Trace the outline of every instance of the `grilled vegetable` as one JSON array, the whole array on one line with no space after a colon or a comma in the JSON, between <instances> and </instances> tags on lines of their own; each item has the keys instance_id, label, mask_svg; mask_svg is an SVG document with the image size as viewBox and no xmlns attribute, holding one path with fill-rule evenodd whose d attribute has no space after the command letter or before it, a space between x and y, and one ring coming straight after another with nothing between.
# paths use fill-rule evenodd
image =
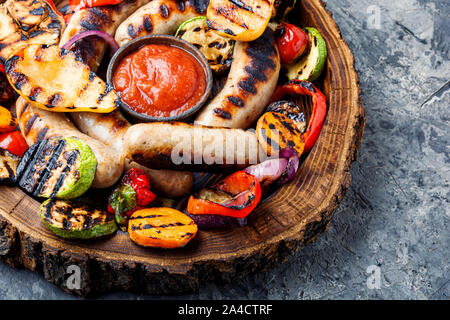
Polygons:
<instances>
[{"instance_id":1,"label":"grilled vegetable","mask_svg":"<svg viewBox=\"0 0 450 320\"><path fill-rule=\"evenodd\" d=\"M17 167L20 161L20 157L12 154L6 149L0 148L0 184L10 185L14 185L16 182L16 173Z\"/></svg>"},{"instance_id":2,"label":"grilled vegetable","mask_svg":"<svg viewBox=\"0 0 450 320\"><path fill-rule=\"evenodd\" d=\"M212 71L219 74L228 70L231 65L234 45L234 41L220 35L210 29L207 24L207 18L204 16L200 16L191 19L185 22L181 25L175 35L191 43L201 51L207 59Z\"/></svg>"},{"instance_id":3,"label":"grilled vegetable","mask_svg":"<svg viewBox=\"0 0 450 320\"><path fill-rule=\"evenodd\" d=\"M295 6L296 2L296 0L275 0L274 5L274 7L272 13L272 19L276 20L280 20L286 16Z\"/></svg>"},{"instance_id":4,"label":"grilled vegetable","mask_svg":"<svg viewBox=\"0 0 450 320\"><path fill-rule=\"evenodd\" d=\"M155 200L156 195L151 192L150 187L150 182L149 178L143 170L132 168L124 175L118 187L114 189L109 198L108 205L108 212L115 214L116 220L120 227L126 229L129 217L136 211L146 207Z\"/></svg>"},{"instance_id":5,"label":"grilled vegetable","mask_svg":"<svg viewBox=\"0 0 450 320\"><path fill-rule=\"evenodd\" d=\"M94 73L70 51L55 46L39 45L29 45L8 59L5 65L7 75L11 84L18 93L42 108L56 112L77 112L84 111L100 113L108 113L114 110L118 101L117 93Z\"/></svg>"},{"instance_id":6,"label":"grilled vegetable","mask_svg":"<svg viewBox=\"0 0 450 320\"><path fill-rule=\"evenodd\" d=\"M13 116L9 110L5 108L0 106L0 133L10 132L14 130L17 126L17 119Z\"/></svg>"},{"instance_id":7,"label":"grilled vegetable","mask_svg":"<svg viewBox=\"0 0 450 320\"><path fill-rule=\"evenodd\" d=\"M104 211L91 208L85 205L75 203L71 201L48 199L41 206L40 211L40 215L45 225L54 233L62 238L75 239L88 239L100 237L114 233L117 229L113 216Z\"/></svg>"},{"instance_id":8,"label":"grilled vegetable","mask_svg":"<svg viewBox=\"0 0 450 320\"><path fill-rule=\"evenodd\" d=\"M20 1L14 0L9 0L0 6L0 61L4 62L14 53L28 44L45 44L49 45L58 43L62 32L65 26L63 18L55 12L46 0L24 0Z\"/></svg>"},{"instance_id":9,"label":"grilled vegetable","mask_svg":"<svg viewBox=\"0 0 450 320\"><path fill-rule=\"evenodd\" d=\"M18 182L19 186L23 188L32 195L38 197L66 199L71 199L82 195L88 190L94 178L97 162L94 154L87 144L78 139L65 137L61 139L58 138L49 140L47 139L37 143L30 147L23 157L17 169Z\"/></svg>"},{"instance_id":10,"label":"grilled vegetable","mask_svg":"<svg viewBox=\"0 0 450 320\"><path fill-rule=\"evenodd\" d=\"M324 68L326 62L327 56L327 49L325 41L317 29L313 28L304 28L308 35L309 45L310 49L308 53L302 58L297 62L289 66L288 67L287 77L291 80L295 79L300 80L315 81L321 74Z\"/></svg>"},{"instance_id":11,"label":"grilled vegetable","mask_svg":"<svg viewBox=\"0 0 450 320\"><path fill-rule=\"evenodd\" d=\"M259 142L265 149L269 155L277 154L279 150L288 147L294 148L298 155L302 155L305 143L303 134L306 130L306 122L305 117L300 108L293 103L286 101L280 101L272 104L267 108L267 112L258 120L256 128Z\"/></svg>"},{"instance_id":12,"label":"grilled vegetable","mask_svg":"<svg viewBox=\"0 0 450 320\"><path fill-rule=\"evenodd\" d=\"M190 240L194 238L198 230L198 228L194 221L186 215L177 210L170 208L149 208L136 211L131 217L128 226L128 230L131 240L140 245L148 247L175 248L185 246Z\"/></svg>"},{"instance_id":13,"label":"grilled vegetable","mask_svg":"<svg viewBox=\"0 0 450 320\"><path fill-rule=\"evenodd\" d=\"M274 6L274 0L256 1L247 2L231 0L211 0L207 11L208 25L222 35L240 41L252 41L260 37L265 30L271 17Z\"/></svg>"},{"instance_id":14,"label":"grilled vegetable","mask_svg":"<svg viewBox=\"0 0 450 320\"><path fill-rule=\"evenodd\" d=\"M313 108L306 130L303 134L303 137L305 141L304 152L307 152L311 150L315 144L321 132L327 113L326 96L321 92L310 82L297 80L291 80L287 84L277 87L271 99L273 101L279 101L287 95L293 96L306 95L310 96L312 98ZM258 139L260 143L264 143L263 141L264 137L260 135L258 129ZM298 154L299 158L302 154Z\"/></svg>"},{"instance_id":15,"label":"grilled vegetable","mask_svg":"<svg viewBox=\"0 0 450 320\"><path fill-rule=\"evenodd\" d=\"M256 177L243 171L237 171L217 183L211 187L202 188L198 193L193 194L189 199L187 207L187 212L192 215L208 214L209 215L218 215L239 218L244 218L249 215L258 204L261 198L261 187L259 182Z\"/></svg>"},{"instance_id":16,"label":"grilled vegetable","mask_svg":"<svg viewBox=\"0 0 450 320\"><path fill-rule=\"evenodd\" d=\"M13 131L9 132L0 134L0 148L6 149L7 150L11 153L20 157L22 157L28 148L28 145L20 131Z\"/></svg>"}]
</instances>

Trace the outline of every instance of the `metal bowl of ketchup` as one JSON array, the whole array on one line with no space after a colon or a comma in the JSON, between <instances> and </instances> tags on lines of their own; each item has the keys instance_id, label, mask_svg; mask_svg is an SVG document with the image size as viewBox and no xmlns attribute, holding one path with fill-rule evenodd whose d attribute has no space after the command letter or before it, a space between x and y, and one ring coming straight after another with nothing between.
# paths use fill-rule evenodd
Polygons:
<instances>
[{"instance_id":1,"label":"metal bowl of ketchup","mask_svg":"<svg viewBox=\"0 0 450 320\"><path fill-rule=\"evenodd\" d=\"M197 48L182 39L166 35L150 35L137 38L124 45L115 53L110 62L107 71L107 81L118 93L120 100L120 107L127 114L139 122L168 121L177 121L189 118L197 112L205 103L208 99L212 89L212 73L207 60Z\"/></svg>"}]
</instances>

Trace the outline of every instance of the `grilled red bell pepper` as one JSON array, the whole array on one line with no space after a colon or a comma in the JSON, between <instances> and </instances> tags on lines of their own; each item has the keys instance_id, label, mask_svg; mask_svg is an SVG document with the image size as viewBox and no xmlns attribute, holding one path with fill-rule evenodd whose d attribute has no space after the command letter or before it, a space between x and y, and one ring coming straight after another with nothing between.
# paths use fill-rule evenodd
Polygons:
<instances>
[{"instance_id":1,"label":"grilled red bell pepper","mask_svg":"<svg viewBox=\"0 0 450 320\"><path fill-rule=\"evenodd\" d=\"M90 8L99 6L114 5L121 3L124 0L70 0L69 2L71 10L75 11L80 10L86 8Z\"/></svg>"},{"instance_id":2,"label":"grilled red bell pepper","mask_svg":"<svg viewBox=\"0 0 450 320\"><path fill-rule=\"evenodd\" d=\"M313 109L306 131L303 135L305 141L304 152L307 152L311 150L315 144L319 136L323 126L327 112L326 96L311 83L307 81L298 80L294 79L283 85L277 87L271 99L271 102L275 102L283 99L286 95L290 95L294 96L299 95L307 95L312 97L313 103Z\"/></svg>"},{"instance_id":3,"label":"grilled red bell pepper","mask_svg":"<svg viewBox=\"0 0 450 320\"><path fill-rule=\"evenodd\" d=\"M13 132L9 132L0 134L0 148L6 149L7 150L13 154L22 157L25 152L28 148L28 146L25 140L20 131L11 131Z\"/></svg>"},{"instance_id":4,"label":"grilled red bell pepper","mask_svg":"<svg viewBox=\"0 0 450 320\"><path fill-rule=\"evenodd\" d=\"M250 214L260 201L261 197L261 187L259 182L254 176L249 174L244 171L238 171L228 176L210 188L204 188L199 192L190 196L187 207L187 213L194 215L199 214L218 215L239 218L244 218Z\"/></svg>"},{"instance_id":5,"label":"grilled red bell pepper","mask_svg":"<svg viewBox=\"0 0 450 320\"><path fill-rule=\"evenodd\" d=\"M142 170L138 169L132 168L122 177L121 182L118 187L114 190L109 198L108 205L108 212L116 215L116 220L120 226L125 227L128 219L135 211L145 208L156 199L156 195L151 192L149 177Z\"/></svg>"},{"instance_id":6,"label":"grilled red bell pepper","mask_svg":"<svg viewBox=\"0 0 450 320\"><path fill-rule=\"evenodd\" d=\"M0 63L0 73L6 74L5 73L5 66L4 68L3 64Z\"/></svg>"},{"instance_id":7,"label":"grilled red bell pepper","mask_svg":"<svg viewBox=\"0 0 450 320\"><path fill-rule=\"evenodd\" d=\"M293 62L305 53L309 45L308 35L300 28L294 25L286 23L281 23L277 30L277 44L279 49L280 59L282 64L289 64Z\"/></svg>"}]
</instances>

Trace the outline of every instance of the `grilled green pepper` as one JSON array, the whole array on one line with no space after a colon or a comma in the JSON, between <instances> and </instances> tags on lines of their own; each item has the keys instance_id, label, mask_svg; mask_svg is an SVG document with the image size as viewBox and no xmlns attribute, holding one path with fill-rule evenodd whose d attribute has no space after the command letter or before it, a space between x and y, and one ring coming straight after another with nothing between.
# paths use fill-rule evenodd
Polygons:
<instances>
[{"instance_id":1,"label":"grilled green pepper","mask_svg":"<svg viewBox=\"0 0 450 320\"><path fill-rule=\"evenodd\" d=\"M37 197L67 199L72 199L80 196L86 192L91 185L95 175L97 162L94 154L88 145L78 139L66 137L66 138L47 139L37 143L30 147L24 155L17 169L18 185L34 196Z\"/></svg>"},{"instance_id":2,"label":"grilled green pepper","mask_svg":"<svg viewBox=\"0 0 450 320\"><path fill-rule=\"evenodd\" d=\"M85 205L75 203L71 201L48 199L41 205L40 212L40 216L44 223L52 232L61 237L71 239L88 239L95 238L111 234L115 232L117 228L113 215L109 214L105 211L91 208Z\"/></svg>"}]
</instances>

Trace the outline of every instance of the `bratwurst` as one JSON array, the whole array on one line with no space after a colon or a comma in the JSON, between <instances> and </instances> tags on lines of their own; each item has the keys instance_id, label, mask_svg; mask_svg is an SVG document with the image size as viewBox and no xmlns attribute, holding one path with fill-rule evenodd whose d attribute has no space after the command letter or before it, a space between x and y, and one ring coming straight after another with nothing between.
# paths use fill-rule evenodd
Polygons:
<instances>
[{"instance_id":1,"label":"bratwurst","mask_svg":"<svg viewBox=\"0 0 450 320\"><path fill-rule=\"evenodd\" d=\"M115 150L116 156L125 157L123 153L123 140L127 131L131 126L127 120L121 115L118 110L110 114L105 114L101 115L90 113L76 113L70 114L71 119L80 130L91 137L96 139ZM143 170L149 177L152 188L157 194L169 197L179 197L190 193L194 180L192 172L164 170L156 170L144 167L125 158L125 170L135 168Z\"/></svg>"},{"instance_id":2,"label":"bratwurst","mask_svg":"<svg viewBox=\"0 0 450 320\"><path fill-rule=\"evenodd\" d=\"M267 105L275 89L278 80L280 68L280 59L273 31L268 27L260 38L251 42L236 42L233 55L233 60L227 81L224 87L218 95L202 109L195 119L195 124L220 127L247 129L256 121Z\"/></svg>"},{"instance_id":3,"label":"bratwurst","mask_svg":"<svg viewBox=\"0 0 450 320\"><path fill-rule=\"evenodd\" d=\"M205 171L223 169L239 169L258 162L264 158L255 133L238 129L213 128L193 125L180 122L153 122L155 123L138 124L131 127L127 132L124 139L124 150L126 157L142 165L154 168L199 171Z\"/></svg>"}]
</instances>

